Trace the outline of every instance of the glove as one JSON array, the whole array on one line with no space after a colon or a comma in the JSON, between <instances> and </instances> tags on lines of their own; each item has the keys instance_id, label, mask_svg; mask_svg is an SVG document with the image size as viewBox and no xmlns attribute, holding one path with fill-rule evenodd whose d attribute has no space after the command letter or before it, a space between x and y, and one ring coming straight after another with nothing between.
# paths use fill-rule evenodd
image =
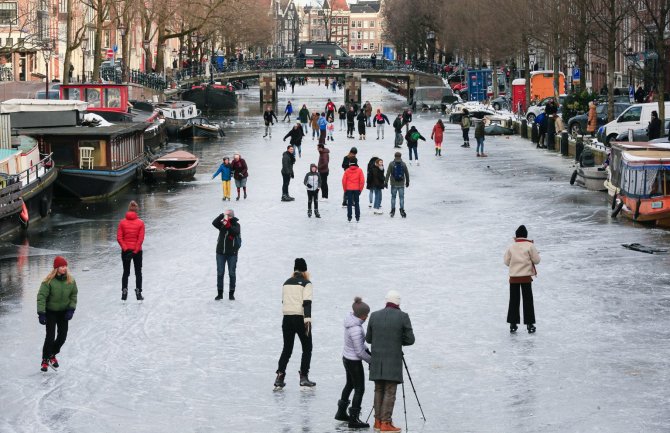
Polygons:
<instances>
[{"instance_id":1,"label":"glove","mask_svg":"<svg viewBox=\"0 0 670 433\"><path fill-rule=\"evenodd\" d=\"M68 321L72 319L75 311L75 309L68 309L67 311L66 309L65 316L66 320L68 320Z\"/></svg>"},{"instance_id":2,"label":"glove","mask_svg":"<svg viewBox=\"0 0 670 433\"><path fill-rule=\"evenodd\" d=\"M409 187L409 182L407 182L406 185L406 187Z\"/></svg>"},{"instance_id":3,"label":"glove","mask_svg":"<svg viewBox=\"0 0 670 433\"><path fill-rule=\"evenodd\" d=\"M286 140L286 138L284 138L283 141L284 143Z\"/></svg>"},{"instance_id":4,"label":"glove","mask_svg":"<svg viewBox=\"0 0 670 433\"><path fill-rule=\"evenodd\" d=\"M294 174L291 174L291 178L293 179L295 177Z\"/></svg>"},{"instance_id":5,"label":"glove","mask_svg":"<svg viewBox=\"0 0 670 433\"><path fill-rule=\"evenodd\" d=\"M312 326L311 327L311 322L305 322L304 324L305 328L305 332L308 337L310 335Z\"/></svg>"},{"instance_id":6,"label":"glove","mask_svg":"<svg viewBox=\"0 0 670 433\"><path fill-rule=\"evenodd\" d=\"M42 325L46 325L47 322L46 315L45 313L38 313L39 323Z\"/></svg>"}]
</instances>

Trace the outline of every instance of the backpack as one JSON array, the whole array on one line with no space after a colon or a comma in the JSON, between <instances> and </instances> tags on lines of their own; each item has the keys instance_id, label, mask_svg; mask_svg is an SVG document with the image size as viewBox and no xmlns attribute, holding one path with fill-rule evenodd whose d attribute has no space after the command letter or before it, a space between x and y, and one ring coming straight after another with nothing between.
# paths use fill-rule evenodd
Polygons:
<instances>
[{"instance_id":1,"label":"backpack","mask_svg":"<svg viewBox=\"0 0 670 433\"><path fill-rule=\"evenodd\" d=\"M404 178L404 170L402 162L398 161L394 162L393 172L393 176L394 180L398 181L402 181Z\"/></svg>"},{"instance_id":2,"label":"backpack","mask_svg":"<svg viewBox=\"0 0 670 433\"><path fill-rule=\"evenodd\" d=\"M418 131L414 131L410 136L411 140L417 142L421 137L420 133Z\"/></svg>"}]
</instances>

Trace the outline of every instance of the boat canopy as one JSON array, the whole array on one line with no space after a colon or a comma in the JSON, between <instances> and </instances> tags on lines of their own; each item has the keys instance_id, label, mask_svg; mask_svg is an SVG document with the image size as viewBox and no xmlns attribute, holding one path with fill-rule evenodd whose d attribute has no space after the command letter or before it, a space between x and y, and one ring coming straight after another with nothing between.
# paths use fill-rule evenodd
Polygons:
<instances>
[{"instance_id":1,"label":"boat canopy","mask_svg":"<svg viewBox=\"0 0 670 433\"><path fill-rule=\"evenodd\" d=\"M636 151L622 152L622 163L620 188L622 193L630 197L639 198L645 198L663 196L670 194L670 152L659 150L656 151L652 150L645 151L640 150Z\"/></svg>"},{"instance_id":2,"label":"boat canopy","mask_svg":"<svg viewBox=\"0 0 670 433\"><path fill-rule=\"evenodd\" d=\"M26 99L10 99L0 103L0 113L38 112L51 111L71 111L75 110L82 111L86 111L89 104L83 101L63 100L48 100Z\"/></svg>"}]
</instances>

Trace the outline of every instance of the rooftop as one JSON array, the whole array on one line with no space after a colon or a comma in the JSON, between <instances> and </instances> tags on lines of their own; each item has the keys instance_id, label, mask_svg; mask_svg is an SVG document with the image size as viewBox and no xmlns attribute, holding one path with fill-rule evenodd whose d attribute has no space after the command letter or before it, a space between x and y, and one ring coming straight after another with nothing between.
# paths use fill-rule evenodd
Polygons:
<instances>
[{"instance_id":1,"label":"rooftop","mask_svg":"<svg viewBox=\"0 0 670 433\"><path fill-rule=\"evenodd\" d=\"M381 5L380 1L359 1L358 3L350 5L350 9L351 13L370 13L374 14L379 12Z\"/></svg>"},{"instance_id":2,"label":"rooftop","mask_svg":"<svg viewBox=\"0 0 670 433\"><path fill-rule=\"evenodd\" d=\"M46 128L37 128L23 129L19 130L19 134L31 136L114 136L122 134L143 131L148 127L148 123L122 123L109 126L95 127L86 127L82 126L72 127Z\"/></svg>"}]
</instances>

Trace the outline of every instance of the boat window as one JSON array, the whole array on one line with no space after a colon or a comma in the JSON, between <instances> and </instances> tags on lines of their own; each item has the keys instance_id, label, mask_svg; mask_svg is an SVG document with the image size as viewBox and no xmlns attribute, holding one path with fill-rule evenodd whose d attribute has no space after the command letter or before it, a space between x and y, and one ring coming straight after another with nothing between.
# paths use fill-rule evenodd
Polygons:
<instances>
[{"instance_id":1,"label":"boat window","mask_svg":"<svg viewBox=\"0 0 670 433\"><path fill-rule=\"evenodd\" d=\"M65 94L65 99L68 100L81 100L81 93L79 88L66 88L65 90L64 88Z\"/></svg>"},{"instance_id":2,"label":"boat window","mask_svg":"<svg viewBox=\"0 0 670 433\"><path fill-rule=\"evenodd\" d=\"M104 140L80 140L78 143L79 147L90 147L94 149L92 154L93 158L93 163L94 167L103 167L107 166L106 149Z\"/></svg>"},{"instance_id":3,"label":"boat window","mask_svg":"<svg viewBox=\"0 0 670 433\"><path fill-rule=\"evenodd\" d=\"M85 89L86 95L86 101L91 104L95 107L100 107L100 89L94 88L87 88L89 89Z\"/></svg>"},{"instance_id":4,"label":"boat window","mask_svg":"<svg viewBox=\"0 0 670 433\"><path fill-rule=\"evenodd\" d=\"M627 110L619 117L618 122L640 121L642 107L638 106L635 106L631 107Z\"/></svg>"},{"instance_id":5,"label":"boat window","mask_svg":"<svg viewBox=\"0 0 670 433\"><path fill-rule=\"evenodd\" d=\"M121 108L121 94L120 89L116 88L109 88L105 90L105 102L107 107L112 108Z\"/></svg>"}]
</instances>

